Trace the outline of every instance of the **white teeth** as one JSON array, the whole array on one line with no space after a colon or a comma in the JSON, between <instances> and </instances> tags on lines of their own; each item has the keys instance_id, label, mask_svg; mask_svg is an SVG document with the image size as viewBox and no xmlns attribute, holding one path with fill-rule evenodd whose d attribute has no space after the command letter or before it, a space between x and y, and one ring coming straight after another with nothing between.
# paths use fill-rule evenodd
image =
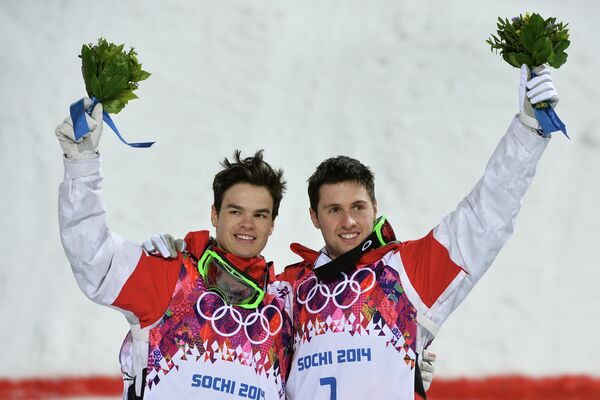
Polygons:
<instances>
[{"instance_id":1,"label":"white teeth","mask_svg":"<svg viewBox=\"0 0 600 400\"><path fill-rule=\"evenodd\" d=\"M344 239L353 239L357 237L358 235L358 233L351 233L347 234L340 234L340 236Z\"/></svg>"},{"instance_id":2,"label":"white teeth","mask_svg":"<svg viewBox=\"0 0 600 400\"><path fill-rule=\"evenodd\" d=\"M255 237L247 235L239 234L238 235L234 235L239 239L244 240L254 240L255 238Z\"/></svg>"}]
</instances>

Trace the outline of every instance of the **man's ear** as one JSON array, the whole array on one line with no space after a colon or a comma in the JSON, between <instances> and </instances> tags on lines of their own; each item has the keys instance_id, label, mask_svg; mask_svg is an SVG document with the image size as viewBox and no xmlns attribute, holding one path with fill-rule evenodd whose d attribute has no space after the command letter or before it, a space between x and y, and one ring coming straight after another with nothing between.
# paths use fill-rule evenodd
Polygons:
<instances>
[{"instance_id":1,"label":"man's ear","mask_svg":"<svg viewBox=\"0 0 600 400\"><path fill-rule=\"evenodd\" d=\"M309 207L309 211L311 220L315 228L320 229L320 225L318 221L318 217L317 215L312 208L313 207Z\"/></svg>"},{"instance_id":2,"label":"man's ear","mask_svg":"<svg viewBox=\"0 0 600 400\"><path fill-rule=\"evenodd\" d=\"M214 205L212 205L211 208L211 222L213 226L214 227L216 228L218 224L218 213Z\"/></svg>"},{"instance_id":3,"label":"man's ear","mask_svg":"<svg viewBox=\"0 0 600 400\"><path fill-rule=\"evenodd\" d=\"M275 220L273 219L272 218L271 225L268 235L271 236L273 232L275 224Z\"/></svg>"}]
</instances>

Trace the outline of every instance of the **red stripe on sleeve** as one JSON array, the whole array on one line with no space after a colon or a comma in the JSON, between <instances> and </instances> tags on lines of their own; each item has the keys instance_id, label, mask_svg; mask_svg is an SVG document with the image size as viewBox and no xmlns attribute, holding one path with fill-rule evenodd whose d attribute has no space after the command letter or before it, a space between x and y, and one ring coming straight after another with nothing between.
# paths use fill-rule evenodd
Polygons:
<instances>
[{"instance_id":1,"label":"red stripe on sleeve","mask_svg":"<svg viewBox=\"0 0 600 400\"><path fill-rule=\"evenodd\" d=\"M430 308L460 272L463 269L453 262L450 258L448 250L434 238L432 230L428 235L420 239L402 243L400 253L403 264L408 277L412 285L425 305Z\"/></svg>"},{"instance_id":2,"label":"red stripe on sleeve","mask_svg":"<svg viewBox=\"0 0 600 400\"><path fill-rule=\"evenodd\" d=\"M114 306L133 312L139 320L142 328L152 324L163 316L167 309L173 294L182 266L182 254L176 259L166 259L156 256L148 256L144 251L135 269L126 282L118 296L113 303Z\"/></svg>"}]
</instances>

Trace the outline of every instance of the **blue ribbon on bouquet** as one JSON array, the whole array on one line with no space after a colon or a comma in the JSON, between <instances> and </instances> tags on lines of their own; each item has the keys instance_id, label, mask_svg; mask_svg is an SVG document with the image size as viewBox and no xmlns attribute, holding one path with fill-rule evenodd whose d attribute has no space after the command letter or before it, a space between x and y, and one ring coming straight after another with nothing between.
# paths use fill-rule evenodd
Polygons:
<instances>
[{"instance_id":1,"label":"blue ribbon on bouquet","mask_svg":"<svg viewBox=\"0 0 600 400\"><path fill-rule=\"evenodd\" d=\"M70 109L70 114L73 124L75 139L76 141L87 134L90 130L85 117L85 113L91 116L92 109L100 102L93 96L91 106L86 110L84 107L84 100L83 98L71 104ZM106 111L103 111L103 120L114 132L123 143L131 147L140 148L147 148L152 146L156 142L147 142L129 143L123 138L112 119Z\"/></svg>"},{"instance_id":2,"label":"blue ribbon on bouquet","mask_svg":"<svg viewBox=\"0 0 600 400\"><path fill-rule=\"evenodd\" d=\"M557 131L561 131L566 137L570 139L569 135L567 133L565 124L563 123L550 105L546 107L540 109L534 108L535 116L539 123L544 134L549 135L553 132Z\"/></svg>"},{"instance_id":3,"label":"blue ribbon on bouquet","mask_svg":"<svg viewBox=\"0 0 600 400\"><path fill-rule=\"evenodd\" d=\"M545 136L550 136L550 134L556 131L561 131L569 140L570 138L567 133L565 124L563 123L555 112L552 106L548 102L546 107L538 109L533 106L535 116L538 121ZM537 75L531 69L531 76L534 77Z\"/></svg>"}]
</instances>

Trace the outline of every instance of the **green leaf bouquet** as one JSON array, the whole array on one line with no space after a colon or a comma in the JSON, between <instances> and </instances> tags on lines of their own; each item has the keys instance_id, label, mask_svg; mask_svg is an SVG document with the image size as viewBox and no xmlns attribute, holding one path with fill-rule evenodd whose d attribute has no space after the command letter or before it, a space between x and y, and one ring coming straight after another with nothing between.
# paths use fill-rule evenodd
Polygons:
<instances>
[{"instance_id":1,"label":"green leaf bouquet","mask_svg":"<svg viewBox=\"0 0 600 400\"><path fill-rule=\"evenodd\" d=\"M128 51L123 51L124 45L117 45L107 42L104 38L100 38L97 44L84 44L81 49L82 71L87 93L90 98L95 98L102 103L106 112L115 114L121 111L129 101L139 97L133 92L138 88L138 82L146 79L151 75L146 71L142 70L142 66L137 59L137 54L133 48Z\"/></svg>"},{"instance_id":2,"label":"green leaf bouquet","mask_svg":"<svg viewBox=\"0 0 600 400\"><path fill-rule=\"evenodd\" d=\"M497 28L497 35L492 35L486 41L491 47L491 51L499 51L504 60L514 67L520 68L523 63L531 68L546 64L559 69L567 60L567 54L565 50L570 46L568 24L557 22L555 17L545 19L536 13L528 13L510 19L498 18Z\"/></svg>"},{"instance_id":3,"label":"green leaf bouquet","mask_svg":"<svg viewBox=\"0 0 600 400\"><path fill-rule=\"evenodd\" d=\"M570 45L567 23L557 22L555 17L545 19L536 13L527 13L509 20L498 17L497 30L497 36L492 34L486 41L491 47L492 52L499 51L505 61L511 65L518 68L525 64L533 74L534 68L547 64L555 68L562 66L567 60L567 55L565 51ZM533 111L544 135L549 135L555 131L560 130L568 137L565 125L554 111L551 105L546 102L541 102L534 105Z\"/></svg>"}]
</instances>

